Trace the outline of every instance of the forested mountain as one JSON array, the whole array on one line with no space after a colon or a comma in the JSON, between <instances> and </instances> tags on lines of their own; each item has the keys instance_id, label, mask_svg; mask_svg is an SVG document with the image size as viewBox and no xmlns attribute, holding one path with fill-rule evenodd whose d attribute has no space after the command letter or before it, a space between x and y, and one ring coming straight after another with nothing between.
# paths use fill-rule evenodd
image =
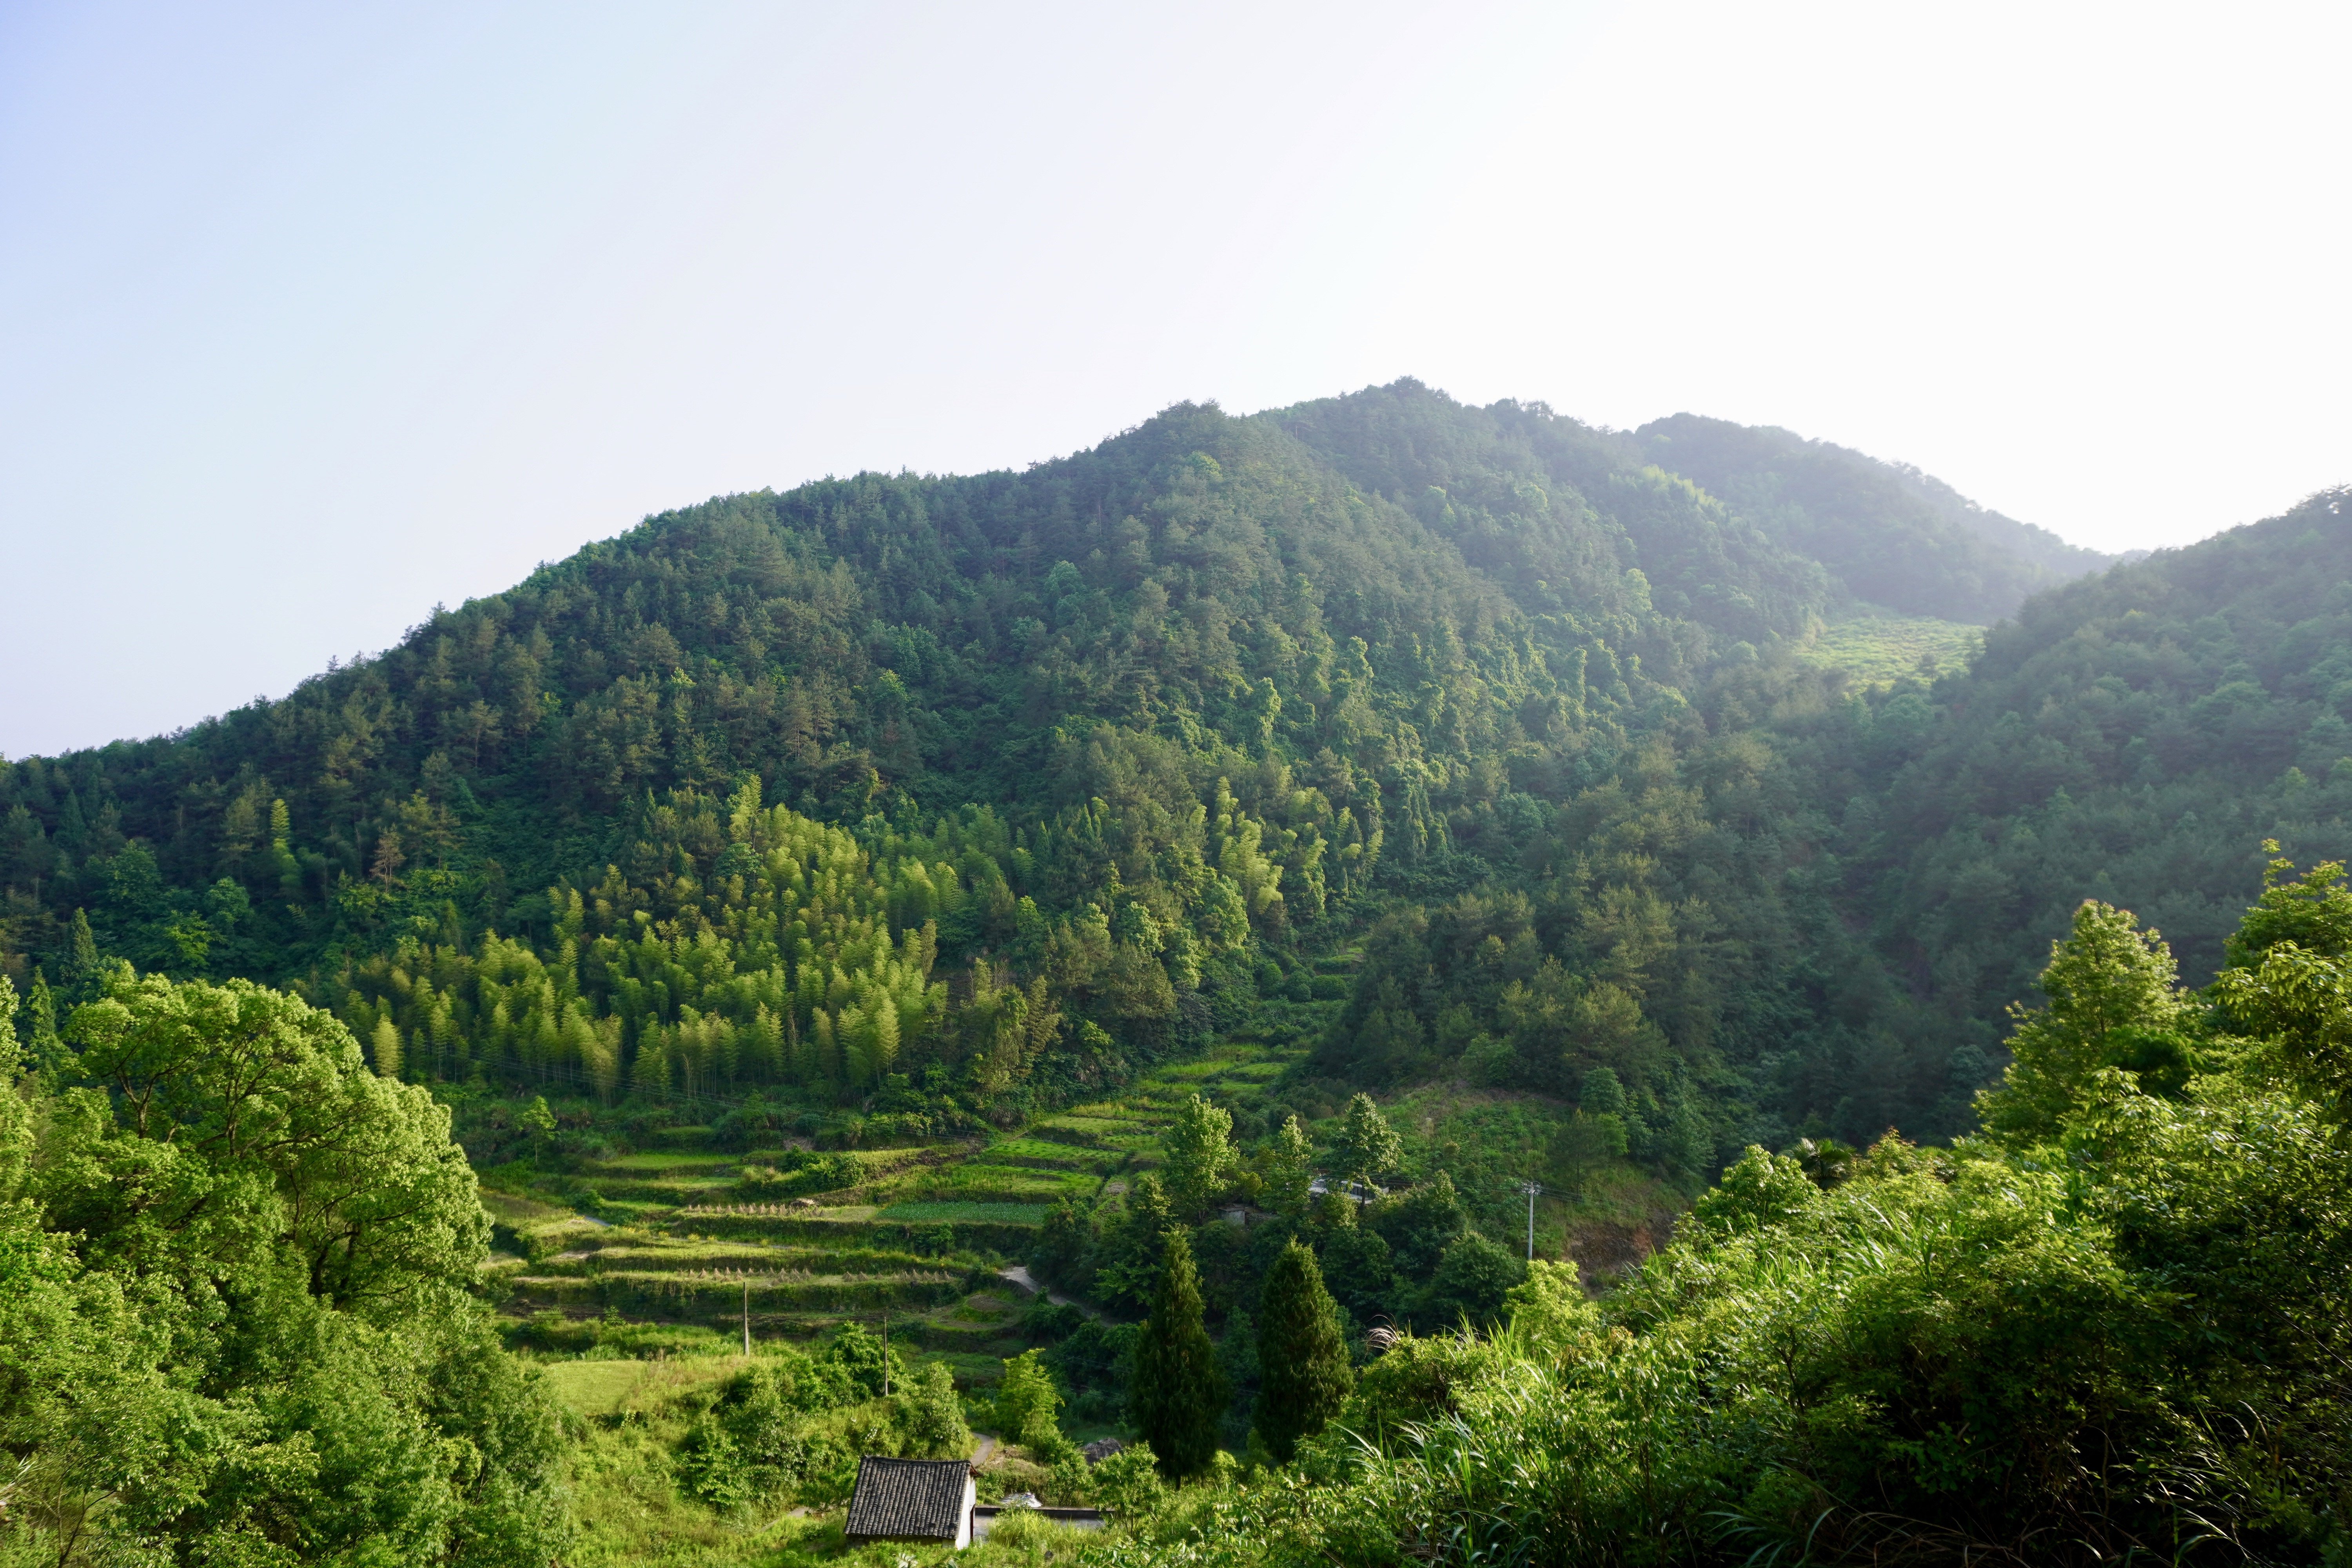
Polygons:
<instances>
[{"instance_id":1,"label":"forested mountain","mask_svg":"<svg viewBox=\"0 0 2352 1568\"><path fill-rule=\"evenodd\" d=\"M86 985L105 953L170 973L290 979L386 1049L449 1071L483 1062L701 1091L794 1081L854 1094L934 1066L988 1098L1097 1080L1213 1033L1293 987L1301 947L1371 923L1370 962L1318 1059L1334 1085L1395 1085L1445 1072L1567 1096L1597 1067L1626 1087L1636 1155L1696 1176L1753 1136L1955 1131L1996 1056L1996 1020L2077 898L2116 891L2174 929L2199 970L2250 892L2263 836L2323 854L2339 833L2333 585L2343 581L2337 500L2040 597L1969 671L1858 692L1804 655L1811 630L1861 573L1872 596L1978 609L2032 574L1948 523L1892 471L1784 437L1678 417L1625 437L1513 403L1475 410L1407 382L1246 419L1182 405L1096 449L1017 474L838 480L666 513L492 597L437 614L392 651L170 738L9 764L0 781L6 964L28 984ZM1783 497L1763 523L1647 459L1670 453L1739 495ZM1873 517L1886 551L1847 552Z\"/></svg>"},{"instance_id":2,"label":"forested mountain","mask_svg":"<svg viewBox=\"0 0 2352 1568\"><path fill-rule=\"evenodd\" d=\"M2104 1562L2185 1532L2295 1562L2343 1538L2340 1174L2352 856L2352 494L2085 576L2098 563L1910 470L1685 415L1633 434L1532 406L1466 407L1412 382L1241 418L1181 405L1092 449L1018 474L863 476L710 500L437 611L394 648L175 735L0 765L0 1542L60 1562L802 1562L865 1452L967 1453L966 1405L1026 1449L1013 1478L1139 1521L1087 1562L1702 1561L1820 1549L1855 1562L2027 1549L2063 1528L2058 1559ZM1998 621L1965 665L1864 683L1831 658L1824 623L1874 607ZM1154 1450L1089 1469L1054 1410ZM1016 1258L1099 1315L1003 1303ZM919 1373L856 1325L871 1307L929 1359Z\"/></svg>"},{"instance_id":3,"label":"forested mountain","mask_svg":"<svg viewBox=\"0 0 2352 1568\"><path fill-rule=\"evenodd\" d=\"M2352 857L2352 531L2344 514L2352 491L2315 495L2287 513L2036 596L2015 621L1992 629L1975 665L1879 711L1878 730L1911 731L1900 743L1906 757L1876 801L1849 803L1844 818L1863 881L1879 889L1878 917L1895 959L1941 998L1951 1017L1986 1017L2000 999L2021 994L2074 906L2086 897L2122 904L2164 931L2191 982L2203 984L2222 963L2222 946L2258 885L2265 837L2308 861Z\"/></svg>"},{"instance_id":4,"label":"forested mountain","mask_svg":"<svg viewBox=\"0 0 2352 1568\"><path fill-rule=\"evenodd\" d=\"M1723 500L1732 512L1781 546L1821 561L1845 591L1864 601L1916 615L1987 624L2013 614L2031 592L2108 567L2116 558L2067 544L2053 533L1979 507L1930 475L1777 428L1748 426L1684 414L1643 425L1633 435L1654 462L1694 479Z\"/></svg>"}]
</instances>

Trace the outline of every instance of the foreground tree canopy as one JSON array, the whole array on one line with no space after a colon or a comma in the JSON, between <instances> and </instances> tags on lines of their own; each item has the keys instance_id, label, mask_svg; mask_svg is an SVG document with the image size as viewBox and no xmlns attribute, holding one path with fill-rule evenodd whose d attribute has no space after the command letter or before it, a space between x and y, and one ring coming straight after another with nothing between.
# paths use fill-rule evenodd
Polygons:
<instances>
[{"instance_id":1,"label":"foreground tree canopy","mask_svg":"<svg viewBox=\"0 0 2352 1568\"><path fill-rule=\"evenodd\" d=\"M19 1461L5 1493L10 1561L544 1563L561 1542L556 1417L501 1348L471 1289L488 1229L445 1111L424 1091L371 1073L344 1026L293 998L244 983L175 983L121 968L71 1018L66 1052L31 1077L1 1013L0 1173L0 1446Z\"/></svg>"}]
</instances>

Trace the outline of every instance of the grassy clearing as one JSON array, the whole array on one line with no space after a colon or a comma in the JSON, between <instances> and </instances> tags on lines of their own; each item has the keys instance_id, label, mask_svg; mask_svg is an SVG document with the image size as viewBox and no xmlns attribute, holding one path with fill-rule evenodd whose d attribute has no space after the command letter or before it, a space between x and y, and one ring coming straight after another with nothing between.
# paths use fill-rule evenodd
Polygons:
<instances>
[{"instance_id":1,"label":"grassy clearing","mask_svg":"<svg viewBox=\"0 0 2352 1568\"><path fill-rule=\"evenodd\" d=\"M721 1152L679 1151L632 1153L596 1163L599 1169L636 1172L731 1166L740 1162L740 1156Z\"/></svg>"},{"instance_id":2,"label":"grassy clearing","mask_svg":"<svg viewBox=\"0 0 2352 1568\"><path fill-rule=\"evenodd\" d=\"M1885 684L1921 672L1923 659L1932 659L1935 669L1948 671L1963 666L1981 645L1984 627L1926 617L1888 616L1839 622L1825 628L1811 647L1812 657L1821 662L1847 670L1858 682L1867 685Z\"/></svg>"},{"instance_id":3,"label":"grassy clearing","mask_svg":"<svg viewBox=\"0 0 2352 1568\"><path fill-rule=\"evenodd\" d=\"M1066 1171L1079 1171L1098 1174L1116 1163L1115 1158L1078 1149L1072 1145L1034 1139L1003 1140L989 1146L981 1156L993 1163L1020 1165L1034 1164L1043 1168Z\"/></svg>"},{"instance_id":4,"label":"grassy clearing","mask_svg":"<svg viewBox=\"0 0 2352 1568\"><path fill-rule=\"evenodd\" d=\"M539 1373L544 1384L561 1405L583 1417L614 1414L646 1381L657 1363L629 1360L558 1362L544 1365Z\"/></svg>"},{"instance_id":5,"label":"grassy clearing","mask_svg":"<svg viewBox=\"0 0 2352 1568\"><path fill-rule=\"evenodd\" d=\"M1080 1197L1092 1192L1099 1177L1087 1172L1052 1172L1016 1166L975 1163L945 1167L918 1173L905 1181L898 1196L903 1200L973 1200L1050 1203L1063 1196Z\"/></svg>"}]
</instances>

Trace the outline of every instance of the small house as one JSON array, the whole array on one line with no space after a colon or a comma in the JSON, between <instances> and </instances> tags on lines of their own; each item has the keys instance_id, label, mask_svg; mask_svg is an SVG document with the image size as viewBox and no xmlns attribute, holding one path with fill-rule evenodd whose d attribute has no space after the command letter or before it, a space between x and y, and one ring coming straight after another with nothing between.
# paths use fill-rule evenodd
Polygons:
<instances>
[{"instance_id":1,"label":"small house","mask_svg":"<svg viewBox=\"0 0 2352 1568\"><path fill-rule=\"evenodd\" d=\"M971 1544L975 1489L968 1459L930 1461L863 1456L845 1526L845 1537L852 1545L876 1542L948 1543L959 1551Z\"/></svg>"}]
</instances>

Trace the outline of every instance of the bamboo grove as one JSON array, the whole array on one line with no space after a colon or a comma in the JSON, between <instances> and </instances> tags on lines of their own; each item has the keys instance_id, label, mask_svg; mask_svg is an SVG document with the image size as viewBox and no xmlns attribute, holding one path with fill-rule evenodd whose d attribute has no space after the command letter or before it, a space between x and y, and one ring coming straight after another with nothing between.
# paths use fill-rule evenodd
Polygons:
<instances>
[{"instance_id":1,"label":"bamboo grove","mask_svg":"<svg viewBox=\"0 0 2352 1568\"><path fill-rule=\"evenodd\" d=\"M378 1069L400 1077L462 1079L478 1071L580 1078L604 1095L731 1097L768 1085L855 1096L937 1070L986 1100L1019 1082L1066 1036L1079 1071L1118 1047L1097 1016L1146 1050L1172 1044L1203 990L1249 984L1252 934L1281 931L1295 904L1310 919L1372 872L1384 832L1304 788L1285 793L1286 824L1250 815L1222 779L1149 859L1167 873L1128 884L1108 843L1122 826L1108 804L1095 800L1030 830L1012 830L990 808L971 806L905 834L874 818L856 832L761 804L756 779L722 799L688 790L644 804L627 870L615 863L594 886L551 888L551 935L544 943L488 931L471 945L436 931L402 935L387 951L313 977L308 989L369 1045ZM1096 895L1049 919L1034 894L1076 882Z\"/></svg>"}]
</instances>

